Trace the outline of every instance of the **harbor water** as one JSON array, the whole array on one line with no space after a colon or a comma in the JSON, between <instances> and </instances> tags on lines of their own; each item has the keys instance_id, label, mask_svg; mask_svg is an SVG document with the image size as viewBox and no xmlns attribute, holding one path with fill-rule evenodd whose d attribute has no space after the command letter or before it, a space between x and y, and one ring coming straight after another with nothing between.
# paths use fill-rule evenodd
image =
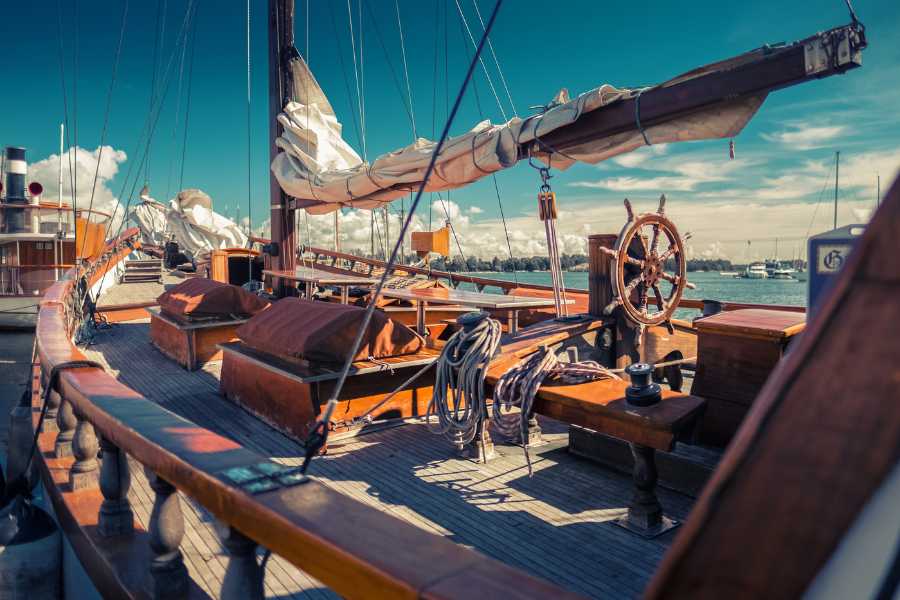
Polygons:
<instances>
[{"instance_id":1,"label":"harbor water","mask_svg":"<svg viewBox=\"0 0 900 600\"><path fill-rule=\"evenodd\" d=\"M685 289L685 298L765 304L772 304L804 306L806 302L806 282L796 280L760 279L747 279L721 275L717 272L705 272L700 271L687 273L688 280L697 286L695 290ZM471 274L495 279L514 280L524 283L551 285L551 277L549 272L491 272ZM588 272L564 272L566 287L586 290L588 286ZM667 285L663 290L664 294L669 290Z\"/></svg>"}]
</instances>

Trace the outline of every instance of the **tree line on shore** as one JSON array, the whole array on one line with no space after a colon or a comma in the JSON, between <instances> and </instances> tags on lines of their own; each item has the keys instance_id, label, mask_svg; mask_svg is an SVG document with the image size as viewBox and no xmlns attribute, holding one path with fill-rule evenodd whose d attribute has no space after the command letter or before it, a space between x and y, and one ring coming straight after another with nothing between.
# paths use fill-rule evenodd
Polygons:
<instances>
[{"instance_id":1,"label":"tree line on shore","mask_svg":"<svg viewBox=\"0 0 900 600\"><path fill-rule=\"evenodd\" d=\"M457 255L449 259L441 257L431 261L431 267L436 270L452 272L463 272L467 271L480 272L488 271L499 272L528 271L549 271L549 259L545 256L519 257L502 259L496 256L491 259L483 259L469 256L464 260L461 256ZM734 265L728 259L688 259L686 266L688 271L727 271L734 270ZM560 258L562 270L587 270L588 256L581 254L563 254Z\"/></svg>"}]
</instances>

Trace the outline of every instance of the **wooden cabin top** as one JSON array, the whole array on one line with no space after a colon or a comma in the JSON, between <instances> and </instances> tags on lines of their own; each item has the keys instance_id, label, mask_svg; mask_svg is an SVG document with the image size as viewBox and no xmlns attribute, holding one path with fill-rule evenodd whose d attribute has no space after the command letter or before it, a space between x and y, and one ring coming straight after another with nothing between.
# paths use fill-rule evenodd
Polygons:
<instances>
[{"instance_id":1,"label":"wooden cabin top","mask_svg":"<svg viewBox=\"0 0 900 600\"><path fill-rule=\"evenodd\" d=\"M777 340L786 339L803 331L806 321L805 314L780 310L758 309L741 309L713 315L696 320L694 324L697 330L701 332L712 332L720 334L744 337L753 337Z\"/></svg>"}]
</instances>

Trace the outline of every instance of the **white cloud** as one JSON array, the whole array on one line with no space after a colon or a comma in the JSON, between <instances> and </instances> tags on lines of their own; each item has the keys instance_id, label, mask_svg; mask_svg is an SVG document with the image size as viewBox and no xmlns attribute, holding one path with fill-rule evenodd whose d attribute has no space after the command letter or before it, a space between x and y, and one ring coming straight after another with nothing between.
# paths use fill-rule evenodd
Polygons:
<instances>
[{"instance_id":1,"label":"white cloud","mask_svg":"<svg viewBox=\"0 0 900 600\"><path fill-rule=\"evenodd\" d=\"M787 129L771 134L762 134L763 138L768 141L788 145L799 150L806 150L823 147L827 141L831 140L846 132L846 126L826 125L812 125L805 123L797 123L795 124L786 124Z\"/></svg>"},{"instance_id":2,"label":"white cloud","mask_svg":"<svg viewBox=\"0 0 900 600\"><path fill-rule=\"evenodd\" d=\"M664 154L667 150L667 144L657 144L659 145L644 146L632 152L620 155L611 159L612 162L624 168L636 168L641 166L650 158Z\"/></svg>"},{"instance_id":3,"label":"white cloud","mask_svg":"<svg viewBox=\"0 0 900 600\"><path fill-rule=\"evenodd\" d=\"M655 170L665 173L664 175L654 175L646 177L634 176L613 177L594 181L576 181L568 184L572 187L576 187L624 192L642 190L650 190L665 193L676 191L693 191L703 184L730 181L733 173L738 170L745 169L755 163L747 159L727 160L679 160L673 157L658 166Z\"/></svg>"},{"instance_id":4,"label":"white cloud","mask_svg":"<svg viewBox=\"0 0 900 600\"><path fill-rule=\"evenodd\" d=\"M480 214L484 212L481 208L475 205L473 205L469 207L468 212L471 214Z\"/></svg>"},{"instance_id":5,"label":"white cloud","mask_svg":"<svg viewBox=\"0 0 900 600\"><path fill-rule=\"evenodd\" d=\"M118 173L120 165L128 159L126 153L111 146L102 146L92 151L80 147L71 149L62 157L62 196L65 203L72 203L72 182L70 164L71 159L77 179L75 183L77 206L86 208L90 205L94 209L111 214L116 212L116 219L112 227L113 231L117 229L122 217L121 206L117 211L118 200L110 188L110 182ZM53 154L46 158L30 164L28 168L28 182L37 181L44 186L44 201L57 201L59 197L58 175L60 170L59 154ZM95 171L97 175L96 187L92 193Z\"/></svg>"}]
</instances>

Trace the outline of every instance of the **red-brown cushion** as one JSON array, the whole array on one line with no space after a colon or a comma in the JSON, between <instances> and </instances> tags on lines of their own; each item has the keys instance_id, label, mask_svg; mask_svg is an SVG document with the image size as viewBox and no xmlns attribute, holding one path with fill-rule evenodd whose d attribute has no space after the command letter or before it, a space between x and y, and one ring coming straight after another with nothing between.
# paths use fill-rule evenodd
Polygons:
<instances>
[{"instance_id":1,"label":"red-brown cushion","mask_svg":"<svg viewBox=\"0 0 900 600\"><path fill-rule=\"evenodd\" d=\"M345 361L366 313L364 308L348 305L304 300L297 298L284 298L272 304L271 308L255 316L236 330L236 336L253 349L274 355L305 359L309 361L339 363ZM419 351L423 345L423 339L409 328L392 320L383 313L375 310L359 350L354 357L354 361L411 354Z\"/></svg>"},{"instance_id":2,"label":"red-brown cushion","mask_svg":"<svg viewBox=\"0 0 900 600\"><path fill-rule=\"evenodd\" d=\"M173 316L190 318L205 317L250 316L257 314L268 306L269 302L250 292L239 287L209 279L197 277L188 279L159 296L157 300L162 311Z\"/></svg>"}]
</instances>

